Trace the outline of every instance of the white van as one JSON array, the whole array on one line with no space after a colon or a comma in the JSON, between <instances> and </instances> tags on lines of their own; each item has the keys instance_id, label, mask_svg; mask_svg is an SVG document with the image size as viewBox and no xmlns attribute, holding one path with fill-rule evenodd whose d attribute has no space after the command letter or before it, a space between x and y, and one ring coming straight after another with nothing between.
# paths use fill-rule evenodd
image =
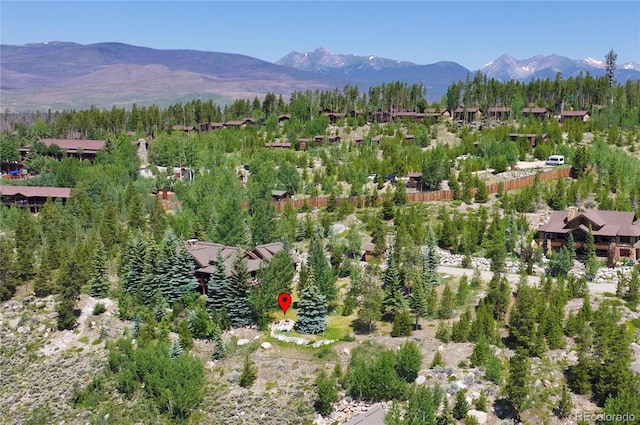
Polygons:
<instances>
[{"instance_id":1,"label":"white van","mask_svg":"<svg viewBox=\"0 0 640 425\"><path fill-rule=\"evenodd\" d=\"M562 155L551 155L546 161L546 165L558 166L559 165L564 165L564 156Z\"/></svg>"}]
</instances>

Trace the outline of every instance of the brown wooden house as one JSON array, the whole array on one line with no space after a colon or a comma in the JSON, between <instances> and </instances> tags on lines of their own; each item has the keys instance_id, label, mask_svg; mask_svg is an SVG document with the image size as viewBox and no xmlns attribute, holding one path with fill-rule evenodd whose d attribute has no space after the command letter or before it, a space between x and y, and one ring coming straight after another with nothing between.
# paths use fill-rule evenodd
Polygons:
<instances>
[{"instance_id":1,"label":"brown wooden house","mask_svg":"<svg viewBox=\"0 0 640 425\"><path fill-rule=\"evenodd\" d=\"M488 109L487 115L489 120L498 121L502 121L510 118L511 112L511 108L504 106L493 106Z\"/></svg>"},{"instance_id":2,"label":"brown wooden house","mask_svg":"<svg viewBox=\"0 0 640 425\"><path fill-rule=\"evenodd\" d=\"M94 140L58 139L44 138L39 141L49 148L53 145L59 146L61 153L82 159L94 160L98 151L104 148L106 142L103 140ZM31 151L32 147L30 144L18 149L23 159Z\"/></svg>"},{"instance_id":3,"label":"brown wooden house","mask_svg":"<svg viewBox=\"0 0 640 425\"><path fill-rule=\"evenodd\" d=\"M462 105L458 106L454 112L454 117L455 119L467 122L477 121L481 120L482 116L482 111L477 107L466 107Z\"/></svg>"},{"instance_id":4,"label":"brown wooden house","mask_svg":"<svg viewBox=\"0 0 640 425\"><path fill-rule=\"evenodd\" d=\"M200 130L201 132L205 132L219 130L223 128L224 128L224 123L220 122L208 122L206 123L201 123L200 126Z\"/></svg>"},{"instance_id":5,"label":"brown wooden house","mask_svg":"<svg viewBox=\"0 0 640 425\"><path fill-rule=\"evenodd\" d=\"M584 248L587 236L590 230L594 238L597 257L606 257L611 249L616 250L619 256L636 260L640 259L640 222L634 212L592 210L585 212L578 212L575 207L571 207L564 211L554 211L548 222L539 226L537 243L548 251L565 246L569 240L569 235L573 236L575 249L580 250Z\"/></svg>"},{"instance_id":6,"label":"brown wooden house","mask_svg":"<svg viewBox=\"0 0 640 425\"><path fill-rule=\"evenodd\" d=\"M21 208L29 208L30 211L36 213L45 203L49 199L55 200L60 199L63 203L71 197L71 188L55 187L23 186L10 186L0 185L0 191L3 205Z\"/></svg>"},{"instance_id":7,"label":"brown wooden house","mask_svg":"<svg viewBox=\"0 0 640 425\"><path fill-rule=\"evenodd\" d=\"M574 111L562 111L560 115L560 122L563 123L568 120L580 120L585 123L589 121L591 115L588 111L584 110L578 110Z\"/></svg>"},{"instance_id":8,"label":"brown wooden house","mask_svg":"<svg viewBox=\"0 0 640 425\"><path fill-rule=\"evenodd\" d=\"M548 108L540 107L529 106L524 108L522 112L524 117L529 117L542 119L546 119L550 118L550 112Z\"/></svg>"},{"instance_id":9,"label":"brown wooden house","mask_svg":"<svg viewBox=\"0 0 640 425\"><path fill-rule=\"evenodd\" d=\"M195 264L195 276L200 285L200 292L206 294L207 285L214 271L214 263L219 254L222 259L227 277L231 275L233 262L237 256L241 255L246 259L249 273L255 277L258 270L267 265L271 260L275 254L284 248L281 242L259 245L256 246L250 250L243 250L239 248L215 243L200 241L196 239L191 239L186 241L184 245L190 254ZM292 256L292 268L300 261L297 257Z\"/></svg>"}]
</instances>

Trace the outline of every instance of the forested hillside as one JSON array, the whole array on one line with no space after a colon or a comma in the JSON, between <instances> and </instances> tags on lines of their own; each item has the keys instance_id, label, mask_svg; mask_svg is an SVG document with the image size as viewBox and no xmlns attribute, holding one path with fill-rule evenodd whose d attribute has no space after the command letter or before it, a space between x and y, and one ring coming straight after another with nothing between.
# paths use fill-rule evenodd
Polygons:
<instances>
[{"instance_id":1,"label":"forested hillside","mask_svg":"<svg viewBox=\"0 0 640 425\"><path fill-rule=\"evenodd\" d=\"M196 100L170 106L97 109L2 116L7 130L0 135L3 186L72 188L69 199L47 200L36 212L4 194L0 225L0 358L0 375L10 377L0 395L14 402L2 412L11 424L63 420L69 423L328 423L344 421L375 402L385 403L387 424L498 422L502 420L559 424L587 411L635 415L634 424L640 417L639 357L640 302L637 257L596 257L597 229L588 228L584 249L543 250L537 230L553 211L612 210L640 213L640 81L612 86L608 77L502 83L479 76L453 85L439 104L428 104L422 84L387 83L362 93L354 86L328 92L294 92L288 102L272 93L261 99L239 99L227 106ZM563 155L569 176L545 183L531 176L532 184L517 190L504 190L509 181L554 169L543 162L552 154ZM83 151L71 153L44 138L104 140L105 144L91 160ZM414 193L452 190L452 200L410 202ZM486 111L472 119L447 118L460 104ZM36 378L51 381L53 375L60 383L45 386L46 396L31 401ZM279 293L290 293L294 302L285 316L277 304ZM200 124L239 121L244 124L210 131ZM559 119L568 110L587 111L590 119ZM522 115L529 105L549 110L543 118ZM485 112L495 105L511 107L500 120ZM202 265L195 248L219 250ZM408 111L426 114L419 121L396 114ZM284 337L303 338L312 343L302 347ZM265 243L280 247L276 253L259 250ZM20 371L38 364L33 378ZM311 206L316 198L325 198L322 209ZM79 369L74 378L59 368ZM389 119L375 119L375 112L389 113Z\"/></svg>"}]
</instances>

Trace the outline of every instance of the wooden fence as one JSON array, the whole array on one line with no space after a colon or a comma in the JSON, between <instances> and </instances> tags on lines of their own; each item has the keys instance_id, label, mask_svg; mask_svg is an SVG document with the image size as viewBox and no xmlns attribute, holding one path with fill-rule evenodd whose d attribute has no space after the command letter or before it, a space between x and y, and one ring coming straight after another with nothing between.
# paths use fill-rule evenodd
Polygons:
<instances>
[{"instance_id":1,"label":"wooden fence","mask_svg":"<svg viewBox=\"0 0 640 425\"><path fill-rule=\"evenodd\" d=\"M488 193L491 194L497 193L502 183L503 190L507 191L514 190L533 185L537 175L539 182L546 182L569 177L571 172L571 167L562 167L517 178L487 185ZM453 190L437 190L439 191L415 192L407 193L407 202L429 202L445 200L452 200L454 196ZM313 208L319 208L326 207L328 202L328 196L323 196L304 199L274 201L275 204L279 211L283 211L289 201L294 209L301 209L306 203ZM339 198L335 199L338 206L343 202L349 202L357 208L365 206L367 195L353 197ZM384 201L384 195L379 195L377 201L379 205ZM245 201L242 207L246 209L248 206ZM475 194L475 187L472 192Z\"/></svg>"}]
</instances>

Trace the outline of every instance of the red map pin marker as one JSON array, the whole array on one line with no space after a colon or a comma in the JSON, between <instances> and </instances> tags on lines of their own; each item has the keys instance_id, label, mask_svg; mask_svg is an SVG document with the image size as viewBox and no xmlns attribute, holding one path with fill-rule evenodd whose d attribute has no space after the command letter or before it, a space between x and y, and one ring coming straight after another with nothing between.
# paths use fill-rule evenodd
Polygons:
<instances>
[{"instance_id":1,"label":"red map pin marker","mask_svg":"<svg viewBox=\"0 0 640 425\"><path fill-rule=\"evenodd\" d=\"M286 315L286 312L290 305L291 305L292 299L289 293L281 293L278 297L278 301L279 305L282 310L284 315Z\"/></svg>"}]
</instances>

